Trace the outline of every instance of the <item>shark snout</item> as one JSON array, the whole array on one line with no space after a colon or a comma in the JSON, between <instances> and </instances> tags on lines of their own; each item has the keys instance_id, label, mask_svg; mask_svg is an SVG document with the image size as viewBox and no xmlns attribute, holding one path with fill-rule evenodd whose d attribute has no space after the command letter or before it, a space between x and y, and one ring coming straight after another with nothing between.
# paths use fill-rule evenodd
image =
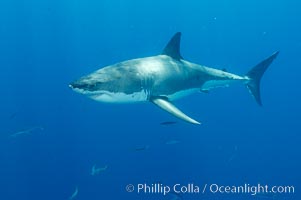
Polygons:
<instances>
[{"instance_id":1,"label":"shark snout","mask_svg":"<svg viewBox=\"0 0 301 200\"><path fill-rule=\"evenodd\" d=\"M98 81L99 82L93 81L89 80L91 79L87 79L81 78L83 79L80 79L70 83L69 86L71 89L76 90L81 90L85 91L94 92L98 90L101 86L102 83Z\"/></svg>"},{"instance_id":2,"label":"shark snout","mask_svg":"<svg viewBox=\"0 0 301 200\"><path fill-rule=\"evenodd\" d=\"M91 85L93 85L89 80L85 78L81 78L81 79L76 80L70 83L69 86L70 88L75 89L83 89L85 90L91 87Z\"/></svg>"},{"instance_id":3,"label":"shark snout","mask_svg":"<svg viewBox=\"0 0 301 200\"><path fill-rule=\"evenodd\" d=\"M82 94L86 92L85 84L83 84L77 81L73 81L75 82L68 83L70 84L68 85L70 89L72 89L74 91Z\"/></svg>"},{"instance_id":4,"label":"shark snout","mask_svg":"<svg viewBox=\"0 0 301 200\"><path fill-rule=\"evenodd\" d=\"M75 91L79 91L83 90L84 86L83 88L83 85L76 82L72 82L69 84L69 88L70 88Z\"/></svg>"},{"instance_id":5,"label":"shark snout","mask_svg":"<svg viewBox=\"0 0 301 200\"><path fill-rule=\"evenodd\" d=\"M85 91L89 88L89 85L82 81L78 80L73 82L72 81L69 85L69 89L70 88L75 91L81 93Z\"/></svg>"},{"instance_id":6,"label":"shark snout","mask_svg":"<svg viewBox=\"0 0 301 200\"><path fill-rule=\"evenodd\" d=\"M81 85L75 82L71 82L69 85L69 88L74 89L81 89Z\"/></svg>"}]
</instances>

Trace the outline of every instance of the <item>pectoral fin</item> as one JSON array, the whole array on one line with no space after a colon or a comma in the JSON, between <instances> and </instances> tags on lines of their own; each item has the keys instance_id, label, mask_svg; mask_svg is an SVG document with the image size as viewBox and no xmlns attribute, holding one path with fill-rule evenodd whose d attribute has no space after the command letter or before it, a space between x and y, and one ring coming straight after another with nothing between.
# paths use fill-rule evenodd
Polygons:
<instances>
[{"instance_id":1,"label":"pectoral fin","mask_svg":"<svg viewBox=\"0 0 301 200\"><path fill-rule=\"evenodd\" d=\"M201 123L191 118L185 114L177 108L170 102L169 102L167 98L161 97L153 97L152 99L151 97L151 102L152 102L158 106L162 109L168 112L178 118L190 123L195 124L199 124Z\"/></svg>"}]
</instances>

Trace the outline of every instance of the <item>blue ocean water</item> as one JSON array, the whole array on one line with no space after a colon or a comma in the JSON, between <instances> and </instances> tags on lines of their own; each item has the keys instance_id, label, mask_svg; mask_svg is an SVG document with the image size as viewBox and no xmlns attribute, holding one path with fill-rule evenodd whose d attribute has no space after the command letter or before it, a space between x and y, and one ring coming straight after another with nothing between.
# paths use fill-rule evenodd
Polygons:
<instances>
[{"instance_id":1,"label":"blue ocean water","mask_svg":"<svg viewBox=\"0 0 301 200\"><path fill-rule=\"evenodd\" d=\"M301 161L300 101L301 31L300 2L292 0L284 1L252 1L226 0L200 1L119 0L85 1L81 0L53 1L28 1L13 0L0 2L0 71L1 75L0 122L0 200L68 199L74 194L74 199L96 200L101 199L163 199L300 199ZM212 91L208 94L200 93L179 100L175 103L186 113L202 122L199 127L180 121L150 103L119 105L98 103L75 93L67 87L70 82L101 67L125 60L159 54L173 34L182 31L181 51L184 58L190 61L242 75L259 62L277 50L281 52L266 73L261 83L263 107L259 107L243 85L237 85ZM259 184L273 186L294 186L295 193L286 193L251 195L202 192L204 186L213 184L233 186L248 184L255 185ZM166 195L137 192L137 185L146 183L170 186L177 184L185 185L192 183L200 187L200 193L172 194ZM105 169L96 175L91 175L92 165ZM136 191L128 193L125 187L132 183ZM161 125L167 121L177 121L174 125Z\"/></svg>"}]
</instances>

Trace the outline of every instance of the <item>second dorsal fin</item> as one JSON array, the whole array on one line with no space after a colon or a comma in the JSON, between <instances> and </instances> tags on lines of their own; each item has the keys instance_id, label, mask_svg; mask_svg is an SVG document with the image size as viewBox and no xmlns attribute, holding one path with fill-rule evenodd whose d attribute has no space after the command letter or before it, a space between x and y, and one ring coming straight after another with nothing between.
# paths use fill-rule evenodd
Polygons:
<instances>
[{"instance_id":1,"label":"second dorsal fin","mask_svg":"<svg viewBox=\"0 0 301 200\"><path fill-rule=\"evenodd\" d=\"M170 40L164 49L162 53L162 55L166 55L172 57L174 59L178 60L183 59L183 58L180 53L180 44L181 36L181 32L177 32Z\"/></svg>"}]
</instances>

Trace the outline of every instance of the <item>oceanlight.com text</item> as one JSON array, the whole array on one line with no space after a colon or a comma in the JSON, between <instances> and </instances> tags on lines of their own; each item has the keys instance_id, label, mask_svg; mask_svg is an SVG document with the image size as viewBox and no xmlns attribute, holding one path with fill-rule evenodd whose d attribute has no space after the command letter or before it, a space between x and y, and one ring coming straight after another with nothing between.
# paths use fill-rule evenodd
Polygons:
<instances>
[{"instance_id":1,"label":"oceanlight.com text","mask_svg":"<svg viewBox=\"0 0 301 200\"><path fill-rule=\"evenodd\" d=\"M294 186L275 186L263 185L259 184L255 185L246 184L237 186L228 186L230 185L224 186L226 185L211 184L210 186L209 184L209 189L210 193L215 193L224 194L222 193L229 194L236 194L234 193L241 194L245 194L256 195L260 193L261 194L271 194L269 193L276 194L281 194L283 193L288 194L292 194L296 191L295 190Z\"/></svg>"},{"instance_id":2,"label":"oceanlight.com text","mask_svg":"<svg viewBox=\"0 0 301 200\"><path fill-rule=\"evenodd\" d=\"M247 183L240 185L228 185L214 184L216 183L210 184L205 184L201 185L193 183L181 184L177 183L172 185L167 185L160 183L149 184L145 183L140 183L136 184L128 184L126 187L126 191L130 193L134 192L138 194L159 194L166 195L170 193L183 194L203 194L207 193L216 194L245 194L253 196L259 194L295 194L295 187L291 185L277 185L271 186L264 184L260 184L252 185Z\"/></svg>"}]
</instances>

